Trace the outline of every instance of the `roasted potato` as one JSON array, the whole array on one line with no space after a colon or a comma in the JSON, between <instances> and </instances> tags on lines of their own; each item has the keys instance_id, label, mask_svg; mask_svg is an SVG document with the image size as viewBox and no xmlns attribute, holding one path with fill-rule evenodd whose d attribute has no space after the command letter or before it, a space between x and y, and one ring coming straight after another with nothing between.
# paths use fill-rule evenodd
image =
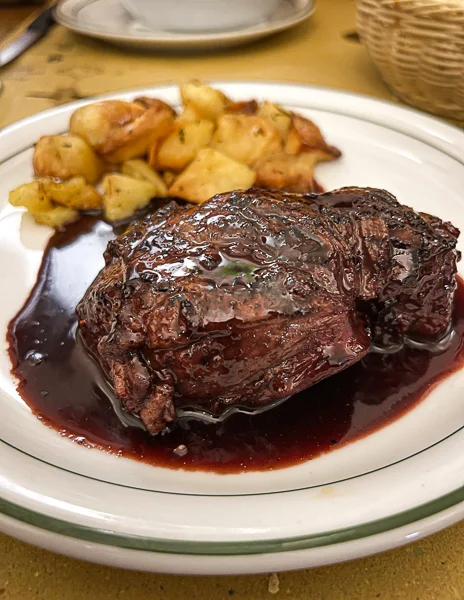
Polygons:
<instances>
[{"instance_id":1,"label":"roasted potato","mask_svg":"<svg viewBox=\"0 0 464 600\"><path fill-rule=\"evenodd\" d=\"M265 120L279 132L282 142L286 143L292 124L292 119L289 113L279 106L270 102L264 101L257 112L257 115Z\"/></svg>"},{"instance_id":2,"label":"roasted potato","mask_svg":"<svg viewBox=\"0 0 464 600\"><path fill-rule=\"evenodd\" d=\"M162 176L164 181L168 188L170 188L176 179L177 178L177 174L171 171L165 171Z\"/></svg>"},{"instance_id":3,"label":"roasted potato","mask_svg":"<svg viewBox=\"0 0 464 600\"><path fill-rule=\"evenodd\" d=\"M317 163L325 160L329 160L326 153L321 151L317 151L309 153L302 153L298 155L289 155L285 153L281 153L265 156L255 165L256 173L256 186L260 187L283 190L291 192L302 193L306 193L317 191L317 187L314 178L314 167Z\"/></svg>"},{"instance_id":4,"label":"roasted potato","mask_svg":"<svg viewBox=\"0 0 464 600\"><path fill-rule=\"evenodd\" d=\"M294 155L299 154L302 150L302 141L300 136L296 128L292 125L289 132L285 143L284 148L284 152L290 155Z\"/></svg>"},{"instance_id":5,"label":"roasted potato","mask_svg":"<svg viewBox=\"0 0 464 600\"><path fill-rule=\"evenodd\" d=\"M278 131L263 119L257 116L239 115L224 115L218 120L217 128L212 141L212 147L238 161L248 165L252 165L258 161L261 157L267 154L281 151L282 145Z\"/></svg>"},{"instance_id":6,"label":"roasted potato","mask_svg":"<svg viewBox=\"0 0 464 600\"><path fill-rule=\"evenodd\" d=\"M226 108L230 103L230 100L220 91L208 86L193 82L180 86L180 93L184 105L189 106L194 109L202 119L215 121L225 112Z\"/></svg>"},{"instance_id":7,"label":"roasted potato","mask_svg":"<svg viewBox=\"0 0 464 600\"><path fill-rule=\"evenodd\" d=\"M165 102L161 100L156 98L147 97L139 97L135 98L133 102L140 105L146 109L153 108L160 110L165 110L170 112L173 118L175 118L177 114L174 108Z\"/></svg>"},{"instance_id":8,"label":"roasted potato","mask_svg":"<svg viewBox=\"0 0 464 600\"><path fill-rule=\"evenodd\" d=\"M235 114L254 115L258 113L259 106L256 100L252 100L248 101L243 101L233 102L229 104L226 108L226 114Z\"/></svg>"},{"instance_id":9,"label":"roasted potato","mask_svg":"<svg viewBox=\"0 0 464 600\"><path fill-rule=\"evenodd\" d=\"M184 125L187 123L195 122L203 119L201 115L192 104L185 104L183 111L175 120L176 126Z\"/></svg>"},{"instance_id":10,"label":"roasted potato","mask_svg":"<svg viewBox=\"0 0 464 600\"><path fill-rule=\"evenodd\" d=\"M157 154L156 163L157 168L162 171L166 170L181 171L193 160L198 152L209 145L213 136L215 126L213 122L206 120L200 120L183 125L175 131L161 143Z\"/></svg>"},{"instance_id":11,"label":"roasted potato","mask_svg":"<svg viewBox=\"0 0 464 600\"><path fill-rule=\"evenodd\" d=\"M319 128L311 121L295 113L291 113L292 125L285 149L287 153L295 154L301 152L309 152L314 150L327 153L327 160L335 159L341 156L341 152L333 146L329 146L325 140Z\"/></svg>"},{"instance_id":12,"label":"roasted potato","mask_svg":"<svg viewBox=\"0 0 464 600\"><path fill-rule=\"evenodd\" d=\"M230 191L237 189L247 189L252 186L255 180L255 174L250 168L211 148L207 148L200 151L192 163L182 172L169 189L169 195L176 196L195 203L202 203L218 193Z\"/></svg>"},{"instance_id":13,"label":"roasted potato","mask_svg":"<svg viewBox=\"0 0 464 600\"><path fill-rule=\"evenodd\" d=\"M147 157L147 162L152 169L156 170L157 158L158 151L160 144L161 140L157 140L154 144L150 146L148 150Z\"/></svg>"},{"instance_id":14,"label":"roasted potato","mask_svg":"<svg viewBox=\"0 0 464 600\"><path fill-rule=\"evenodd\" d=\"M59 182L49 178L42 178L36 181L20 186L11 192L9 199L10 203L15 206L24 206L32 213L48 211L52 209L56 204L75 210L96 210L102 208L102 199L94 187L87 184L83 177L75 177L67 181Z\"/></svg>"},{"instance_id":15,"label":"roasted potato","mask_svg":"<svg viewBox=\"0 0 464 600\"><path fill-rule=\"evenodd\" d=\"M113 139L117 138L118 142L122 136L127 137L127 130L146 113L146 109L139 104L117 100L109 100L89 104L77 109L72 115L70 121L70 132L83 138L99 153L104 154L110 152Z\"/></svg>"},{"instance_id":16,"label":"roasted potato","mask_svg":"<svg viewBox=\"0 0 464 600\"><path fill-rule=\"evenodd\" d=\"M70 132L86 140L105 161L114 164L145 155L150 147L154 145L156 140L169 134L174 120L174 111L163 102L147 108L138 103L115 100L109 100L86 105L76 110L73 114L70 121Z\"/></svg>"},{"instance_id":17,"label":"roasted potato","mask_svg":"<svg viewBox=\"0 0 464 600\"><path fill-rule=\"evenodd\" d=\"M79 218L79 212L75 210L61 206L55 206L49 210L31 213L36 223L58 229L69 223L73 222Z\"/></svg>"},{"instance_id":18,"label":"roasted potato","mask_svg":"<svg viewBox=\"0 0 464 600\"><path fill-rule=\"evenodd\" d=\"M148 205L151 199L157 195L156 187L149 181L138 179L115 173L106 175L103 180L102 185L104 192L103 200L105 217L110 221L119 221L131 217L138 210Z\"/></svg>"},{"instance_id":19,"label":"roasted potato","mask_svg":"<svg viewBox=\"0 0 464 600\"><path fill-rule=\"evenodd\" d=\"M102 208L103 203L102 198L95 188L87 183L83 177L75 177L69 180L61 182L57 182L51 179L41 179L39 182L45 192L55 204L76 210L98 210Z\"/></svg>"},{"instance_id":20,"label":"roasted potato","mask_svg":"<svg viewBox=\"0 0 464 600\"><path fill-rule=\"evenodd\" d=\"M88 182L93 184L100 178L103 168L102 162L86 141L79 136L69 135L53 135L41 137L35 147L33 158L33 166L36 175L40 177L52 177L62 179L68 179L77 176L82 176Z\"/></svg>"},{"instance_id":21,"label":"roasted potato","mask_svg":"<svg viewBox=\"0 0 464 600\"><path fill-rule=\"evenodd\" d=\"M73 209L55 205L44 183L44 179L22 185L9 193L9 202L14 206L23 206L29 211L37 223L60 229L64 224L74 221L80 216L78 211Z\"/></svg>"},{"instance_id":22,"label":"roasted potato","mask_svg":"<svg viewBox=\"0 0 464 600\"><path fill-rule=\"evenodd\" d=\"M180 92L184 107L179 116L171 106L156 98L140 97L131 102L116 100L101 101L83 106L72 114L69 134L44 136L37 142L32 163L38 180L10 192L10 202L16 206L25 206L42 223L57 226L78 217L78 211L104 209L107 220L118 221L130 217L154 197L177 196L196 203L201 203L217 193L240 189L247 189L255 183L260 186L305 193L319 188L312 175L316 162L337 158L342 153L327 143L316 125L299 114L288 112L278 104L253 100L232 102L225 94L209 86L195 82L181 85ZM100 180L102 173L106 173L102 182L103 196L92 186Z\"/></svg>"},{"instance_id":23,"label":"roasted potato","mask_svg":"<svg viewBox=\"0 0 464 600\"><path fill-rule=\"evenodd\" d=\"M54 206L51 199L39 181L36 181L24 184L9 192L9 200L10 204L16 207L23 206L31 213L40 212L51 210Z\"/></svg>"},{"instance_id":24,"label":"roasted potato","mask_svg":"<svg viewBox=\"0 0 464 600\"><path fill-rule=\"evenodd\" d=\"M139 159L132 159L122 164L122 174L141 180L150 182L154 186L156 191L155 196L160 197L166 197L168 192L167 187L161 176L148 164L144 161Z\"/></svg>"}]
</instances>

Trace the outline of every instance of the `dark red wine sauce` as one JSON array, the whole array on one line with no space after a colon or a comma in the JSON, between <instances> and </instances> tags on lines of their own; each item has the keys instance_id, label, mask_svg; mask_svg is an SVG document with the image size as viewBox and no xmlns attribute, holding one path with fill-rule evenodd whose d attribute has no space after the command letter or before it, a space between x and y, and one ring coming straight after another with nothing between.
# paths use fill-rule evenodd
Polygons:
<instances>
[{"instance_id":1,"label":"dark red wine sauce","mask_svg":"<svg viewBox=\"0 0 464 600\"><path fill-rule=\"evenodd\" d=\"M52 237L47 247L35 286L21 311L10 323L8 334L13 374L18 378L18 392L42 422L77 443L164 467L232 473L247 470L265 470L297 464L373 432L398 418L424 398L436 384L464 364L464 283L460 281L457 289L454 327L456 334L450 347L441 354L406 347L392 355L370 354L358 364L293 397L278 407L258 416L235 415L222 424L213 425L191 420L179 422L164 434L153 437L136 426L127 426L118 416L119 407L96 367L76 340L75 306L103 264L103 253L109 240L116 235L112 227L94 217L85 217ZM188 452L182 457L173 451L182 444Z\"/></svg>"}]
</instances>

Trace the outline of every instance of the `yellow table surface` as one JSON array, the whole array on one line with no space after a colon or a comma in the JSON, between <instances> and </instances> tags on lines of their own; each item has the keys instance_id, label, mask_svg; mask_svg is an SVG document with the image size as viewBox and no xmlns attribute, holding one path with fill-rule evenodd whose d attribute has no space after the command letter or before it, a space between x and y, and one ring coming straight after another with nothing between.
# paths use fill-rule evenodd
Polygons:
<instances>
[{"instance_id":1,"label":"yellow table surface","mask_svg":"<svg viewBox=\"0 0 464 600\"><path fill-rule=\"evenodd\" d=\"M355 4L353 0L319 0L317 10L312 19L297 28L247 47L200 55L163 55L124 50L73 34L56 25L45 38L0 73L4 85L0 97L0 127L27 116L72 100L106 92L153 84L174 83L193 78L291 81L344 89L386 99L392 98L355 35ZM464 599L464 522L445 531L407 547L341 565L279 575L280 591L275 597L268 592L269 575L233 577L179 577L136 573L94 565L56 555L0 535L0 600L44 599L48 600L107 599L219 600L233 598L251 600L278 598L318 600L393 598L413 600L442 599ZM0 8L0 40L8 26L23 17L27 9Z\"/></svg>"}]
</instances>

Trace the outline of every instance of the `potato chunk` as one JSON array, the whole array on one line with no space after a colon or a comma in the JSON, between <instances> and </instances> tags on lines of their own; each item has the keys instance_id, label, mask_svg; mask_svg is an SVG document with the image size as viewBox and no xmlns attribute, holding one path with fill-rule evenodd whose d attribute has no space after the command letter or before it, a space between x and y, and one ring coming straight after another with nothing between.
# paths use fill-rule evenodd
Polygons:
<instances>
[{"instance_id":1,"label":"potato chunk","mask_svg":"<svg viewBox=\"0 0 464 600\"><path fill-rule=\"evenodd\" d=\"M75 135L51 135L41 137L35 147L33 159L33 166L36 175L40 177L52 177L62 179L67 179L77 176L81 176L89 183L95 183L101 175L103 167L101 162L94 151L85 140Z\"/></svg>"},{"instance_id":2,"label":"potato chunk","mask_svg":"<svg viewBox=\"0 0 464 600\"><path fill-rule=\"evenodd\" d=\"M230 101L223 93L209 86L194 82L181 85L180 90L181 97L184 105L193 107L201 118L213 121L217 120L224 112Z\"/></svg>"},{"instance_id":3,"label":"potato chunk","mask_svg":"<svg viewBox=\"0 0 464 600\"><path fill-rule=\"evenodd\" d=\"M288 137L292 124L292 119L289 113L288 113L281 107L270 102L264 101L258 109L257 115L265 120L278 131L283 142L285 143Z\"/></svg>"},{"instance_id":4,"label":"potato chunk","mask_svg":"<svg viewBox=\"0 0 464 600\"><path fill-rule=\"evenodd\" d=\"M79 219L79 212L75 210L61 206L54 206L51 210L32 213L33 218L37 224L44 225L57 229L59 229L65 225Z\"/></svg>"},{"instance_id":5,"label":"potato chunk","mask_svg":"<svg viewBox=\"0 0 464 600\"><path fill-rule=\"evenodd\" d=\"M102 182L104 193L103 199L105 216L110 222L119 221L131 217L138 210L147 206L152 198L156 196L156 188L151 182L114 173L106 175Z\"/></svg>"},{"instance_id":6,"label":"potato chunk","mask_svg":"<svg viewBox=\"0 0 464 600\"><path fill-rule=\"evenodd\" d=\"M147 163L145 161L138 159L133 159L123 163L122 168L122 173L130 177L141 180L150 182L154 186L156 191L155 196L160 197L166 197L168 192L167 187L161 176Z\"/></svg>"},{"instance_id":7,"label":"potato chunk","mask_svg":"<svg viewBox=\"0 0 464 600\"><path fill-rule=\"evenodd\" d=\"M192 163L182 172L169 189L169 195L179 197L195 203L202 203L216 194L237 189L247 189L252 186L255 180L255 173L246 166L215 150L208 148L200 151Z\"/></svg>"},{"instance_id":8,"label":"potato chunk","mask_svg":"<svg viewBox=\"0 0 464 600\"><path fill-rule=\"evenodd\" d=\"M265 120L257 116L239 115L224 115L218 120L217 128L212 141L212 147L238 161L248 165L252 165L258 161L261 157L267 154L281 151L282 145L278 131Z\"/></svg>"},{"instance_id":9,"label":"potato chunk","mask_svg":"<svg viewBox=\"0 0 464 600\"><path fill-rule=\"evenodd\" d=\"M133 102L140 105L146 109L151 108L156 108L158 112L161 110L165 110L169 111L173 118L176 117L176 113L175 109L165 102L157 98L153 98L144 96L142 97L138 97L133 100Z\"/></svg>"},{"instance_id":10,"label":"potato chunk","mask_svg":"<svg viewBox=\"0 0 464 600\"><path fill-rule=\"evenodd\" d=\"M182 113L176 118L175 122L177 126L183 125L201 120L202 120L202 116L192 104L186 104Z\"/></svg>"},{"instance_id":11,"label":"potato chunk","mask_svg":"<svg viewBox=\"0 0 464 600\"><path fill-rule=\"evenodd\" d=\"M299 193L309 193L316 190L314 175L314 167L317 163L325 160L329 160L326 153L320 151L318 152L304 153L294 156L284 153L280 153L264 157L256 164L256 186L265 188L276 189Z\"/></svg>"},{"instance_id":12,"label":"potato chunk","mask_svg":"<svg viewBox=\"0 0 464 600\"><path fill-rule=\"evenodd\" d=\"M315 150L323 152L327 155L327 160L334 159L341 156L341 152L333 146L329 146L325 140L320 130L311 120L307 119L296 113L291 113L292 123L292 127L284 150L289 153L294 154L301 152L307 152Z\"/></svg>"},{"instance_id":13,"label":"potato chunk","mask_svg":"<svg viewBox=\"0 0 464 600\"><path fill-rule=\"evenodd\" d=\"M45 179L39 180L39 184L52 201L57 204L65 207L77 210L98 210L102 208L102 198L95 188L87 183L83 177L75 177L67 181L59 182L49 179Z\"/></svg>"},{"instance_id":14,"label":"potato chunk","mask_svg":"<svg viewBox=\"0 0 464 600\"><path fill-rule=\"evenodd\" d=\"M191 123L187 123L179 128L163 141L158 151L157 160L157 168L161 170L166 170L181 171L194 159L199 150L208 146L211 141L215 127L213 122L206 120L201 120Z\"/></svg>"},{"instance_id":15,"label":"potato chunk","mask_svg":"<svg viewBox=\"0 0 464 600\"><path fill-rule=\"evenodd\" d=\"M33 213L51 210L56 204L76 210L99 210L102 206L102 199L94 187L87 184L83 177L76 177L67 181L59 182L49 178L42 178L36 181L20 186L11 192L9 198L10 203L15 206L23 206Z\"/></svg>"},{"instance_id":16,"label":"potato chunk","mask_svg":"<svg viewBox=\"0 0 464 600\"><path fill-rule=\"evenodd\" d=\"M22 206L32 213L50 210L53 208L53 204L50 198L39 181L35 181L29 183L23 184L9 192L9 200L10 204L16 207Z\"/></svg>"},{"instance_id":17,"label":"potato chunk","mask_svg":"<svg viewBox=\"0 0 464 600\"><path fill-rule=\"evenodd\" d=\"M9 197L10 203L14 206L23 206L30 212L37 223L56 228L60 228L65 224L76 220L79 216L79 212L71 208L61 206L57 206L53 203L52 198L46 186L46 180L40 180L22 185L10 192Z\"/></svg>"},{"instance_id":18,"label":"potato chunk","mask_svg":"<svg viewBox=\"0 0 464 600\"><path fill-rule=\"evenodd\" d=\"M292 155L299 154L302 150L302 141L300 136L296 128L292 125L289 132L284 146L284 150L287 154Z\"/></svg>"},{"instance_id":19,"label":"potato chunk","mask_svg":"<svg viewBox=\"0 0 464 600\"><path fill-rule=\"evenodd\" d=\"M164 181L168 188L170 188L176 179L177 178L177 174L172 171L165 171L162 176Z\"/></svg>"},{"instance_id":20,"label":"potato chunk","mask_svg":"<svg viewBox=\"0 0 464 600\"><path fill-rule=\"evenodd\" d=\"M248 101L243 101L233 102L228 105L226 109L227 114L235 114L256 115L258 111L259 106L256 100L250 100Z\"/></svg>"},{"instance_id":21,"label":"potato chunk","mask_svg":"<svg viewBox=\"0 0 464 600\"><path fill-rule=\"evenodd\" d=\"M116 100L109 100L86 105L76 110L73 114L70 121L70 132L86 140L104 160L110 163L117 163L145 155L157 139L164 137L170 132L174 119L174 111L161 101L152 106L146 107L139 103Z\"/></svg>"},{"instance_id":22,"label":"potato chunk","mask_svg":"<svg viewBox=\"0 0 464 600\"><path fill-rule=\"evenodd\" d=\"M72 115L70 121L70 132L82 137L99 153L104 154L112 150L115 137L120 142L122 137L127 137L130 127L145 114L146 108L138 104L119 100L108 100L100 102L91 103L77 109Z\"/></svg>"}]
</instances>

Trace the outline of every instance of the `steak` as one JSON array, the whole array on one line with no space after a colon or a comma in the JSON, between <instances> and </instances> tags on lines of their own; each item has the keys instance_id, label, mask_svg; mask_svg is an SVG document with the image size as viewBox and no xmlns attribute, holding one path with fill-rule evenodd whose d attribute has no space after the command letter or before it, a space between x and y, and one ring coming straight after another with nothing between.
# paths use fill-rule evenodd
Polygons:
<instances>
[{"instance_id":1,"label":"steak","mask_svg":"<svg viewBox=\"0 0 464 600\"><path fill-rule=\"evenodd\" d=\"M174 202L132 224L125 233L107 245L105 265L77 307L80 333L87 349L97 361L125 410L138 415L148 431L155 435L176 419L176 408L195 406L218 415L231 406L261 407L305 389L360 360L372 348L391 351L410 341L432 344L442 339L450 331L455 285L458 230L450 224L399 204L389 192L373 189L346 188L331 193L301 195L255 189L222 194L197 207L182 207Z\"/></svg>"}]
</instances>

